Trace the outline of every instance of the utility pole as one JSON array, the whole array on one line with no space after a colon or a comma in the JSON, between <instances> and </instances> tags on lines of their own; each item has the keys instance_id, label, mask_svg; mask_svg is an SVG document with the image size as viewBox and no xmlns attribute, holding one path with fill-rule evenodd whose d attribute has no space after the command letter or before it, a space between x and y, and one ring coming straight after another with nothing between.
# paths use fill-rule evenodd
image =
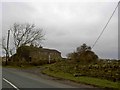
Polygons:
<instances>
[{"instance_id":1,"label":"utility pole","mask_svg":"<svg viewBox=\"0 0 120 90\"><path fill-rule=\"evenodd\" d=\"M50 58L51 60L50 54L49 52L49 65L50 63Z\"/></svg>"},{"instance_id":2,"label":"utility pole","mask_svg":"<svg viewBox=\"0 0 120 90\"><path fill-rule=\"evenodd\" d=\"M9 57L9 40L10 30L8 30L8 34L7 41L7 46L6 59L6 64L7 66L7 62Z\"/></svg>"}]
</instances>

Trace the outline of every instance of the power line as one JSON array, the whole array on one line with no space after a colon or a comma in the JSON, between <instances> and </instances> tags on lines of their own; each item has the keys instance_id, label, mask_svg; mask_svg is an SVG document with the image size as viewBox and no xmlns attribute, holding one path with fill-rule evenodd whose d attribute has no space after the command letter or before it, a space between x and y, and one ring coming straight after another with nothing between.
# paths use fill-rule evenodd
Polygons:
<instances>
[{"instance_id":1,"label":"power line","mask_svg":"<svg viewBox=\"0 0 120 90\"><path fill-rule=\"evenodd\" d=\"M92 47L93 50L93 48L96 44L105 30L110 21L114 14L119 5L120 1L119 1L116 7L115 8L115 9L110 17L108 21L104 27L102 31L94 43Z\"/></svg>"}]
</instances>

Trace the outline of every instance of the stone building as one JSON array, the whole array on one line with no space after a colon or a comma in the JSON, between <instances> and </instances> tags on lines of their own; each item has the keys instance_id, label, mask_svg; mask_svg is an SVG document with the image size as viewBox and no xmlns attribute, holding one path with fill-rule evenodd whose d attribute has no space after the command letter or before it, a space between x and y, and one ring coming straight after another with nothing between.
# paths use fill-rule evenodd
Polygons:
<instances>
[{"instance_id":1,"label":"stone building","mask_svg":"<svg viewBox=\"0 0 120 90\"><path fill-rule=\"evenodd\" d=\"M40 48L36 51L37 50L30 52L29 57L31 57L33 59L46 60L60 60L61 58L61 53L59 51L52 49L42 48Z\"/></svg>"},{"instance_id":2,"label":"stone building","mask_svg":"<svg viewBox=\"0 0 120 90\"><path fill-rule=\"evenodd\" d=\"M19 47L17 51L17 55L21 58L23 58L20 60L24 60L32 63L32 62L36 63L45 62L46 61L48 63L57 61L62 59L61 54L60 52L54 49L42 48L41 46L40 48L32 46L22 46L20 47Z\"/></svg>"}]
</instances>

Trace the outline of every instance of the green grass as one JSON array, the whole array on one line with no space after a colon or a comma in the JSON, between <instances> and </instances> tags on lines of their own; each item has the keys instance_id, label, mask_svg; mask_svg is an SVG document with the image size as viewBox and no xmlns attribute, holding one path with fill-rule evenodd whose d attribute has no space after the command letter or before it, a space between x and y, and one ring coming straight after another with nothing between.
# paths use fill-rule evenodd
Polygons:
<instances>
[{"instance_id":1,"label":"green grass","mask_svg":"<svg viewBox=\"0 0 120 90\"><path fill-rule=\"evenodd\" d=\"M91 85L103 88L115 88L120 89L120 83L118 82L114 82L103 79L94 78L85 76L75 77L71 74L62 72L57 72L51 71L47 69L42 72L44 73L51 76L63 79L65 79L73 81L80 83Z\"/></svg>"},{"instance_id":2,"label":"green grass","mask_svg":"<svg viewBox=\"0 0 120 90\"><path fill-rule=\"evenodd\" d=\"M1 67L11 68L22 69L24 69L37 68L42 68L40 67L47 68L51 66L51 64L45 64L43 65L38 66L28 65L24 65L20 67L21 66L11 65L7 65L5 67L5 65Z\"/></svg>"},{"instance_id":3,"label":"green grass","mask_svg":"<svg viewBox=\"0 0 120 90\"><path fill-rule=\"evenodd\" d=\"M26 65L19 67L21 66L10 65L6 65L8 66L3 66L1 67L11 68L22 69L33 68L37 66L28 65Z\"/></svg>"}]
</instances>

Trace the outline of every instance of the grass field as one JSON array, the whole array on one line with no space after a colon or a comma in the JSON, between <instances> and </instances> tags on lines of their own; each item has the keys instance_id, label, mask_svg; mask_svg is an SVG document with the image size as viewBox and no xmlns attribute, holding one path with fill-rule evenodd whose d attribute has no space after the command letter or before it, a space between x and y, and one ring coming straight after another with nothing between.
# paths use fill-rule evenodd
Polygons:
<instances>
[{"instance_id":1,"label":"grass field","mask_svg":"<svg viewBox=\"0 0 120 90\"><path fill-rule=\"evenodd\" d=\"M103 79L94 78L85 76L75 77L71 74L62 72L59 72L49 71L49 69L47 69L43 71L43 73L51 76L63 79L66 79L80 83L91 85L103 88L113 88L120 89L120 82L114 82Z\"/></svg>"}]
</instances>

